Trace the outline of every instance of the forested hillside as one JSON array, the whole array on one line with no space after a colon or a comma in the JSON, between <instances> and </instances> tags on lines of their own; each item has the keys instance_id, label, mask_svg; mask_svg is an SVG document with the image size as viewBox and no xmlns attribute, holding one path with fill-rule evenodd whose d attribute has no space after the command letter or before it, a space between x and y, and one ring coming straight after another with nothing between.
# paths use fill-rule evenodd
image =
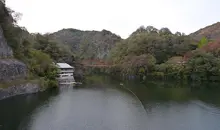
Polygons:
<instances>
[{"instance_id":1,"label":"forested hillside","mask_svg":"<svg viewBox=\"0 0 220 130\"><path fill-rule=\"evenodd\" d=\"M106 59L112 47L113 48L115 45L117 41L118 43L121 39L120 37L114 34L109 31L105 30L100 31L84 31L73 29L64 29L50 34L49 35L50 39L59 43L62 45L64 44L65 45L71 48L71 50L75 55L81 59Z\"/></svg>"},{"instance_id":2,"label":"forested hillside","mask_svg":"<svg viewBox=\"0 0 220 130\"><path fill-rule=\"evenodd\" d=\"M185 35L178 32L176 34L172 34L170 30L167 28L162 28L161 30L157 30L157 29L149 25L146 29L142 27L138 29L128 38L117 45L115 49L113 49L112 54L113 59L117 64L118 60L120 61L126 57L132 56L134 55L138 56L144 54L148 54L152 55L157 59L157 63L162 63L166 61L173 56L182 56L187 52L196 48L197 47L193 44L193 40L188 36L185 36Z\"/></svg>"},{"instance_id":3,"label":"forested hillside","mask_svg":"<svg viewBox=\"0 0 220 130\"><path fill-rule=\"evenodd\" d=\"M220 45L219 42L210 42L208 38L203 37L198 41L193 39L191 36L187 36L182 33L178 32L174 34L167 28L163 28L159 30L151 26L146 27L146 28L142 26L133 33L132 33L130 37L118 43L115 48L112 49L111 54L111 59L113 63L108 72L112 74L119 74L125 76L134 76L141 77L150 76L154 78L160 78L164 79L171 78L188 80L205 81L215 81L220 79L220 68L219 49Z\"/></svg>"},{"instance_id":4,"label":"forested hillside","mask_svg":"<svg viewBox=\"0 0 220 130\"><path fill-rule=\"evenodd\" d=\"M4 37L1 37L1 44L5 48L0 50L1 58L10 58L22 61L26 65L28 72L27 78L39 77L49 82L55 79L56 70L52 64L52 62L66 62L80 68L75 70L82 74L82 65L78 63L90 64L95 61L105 67L110 68L107 73L113 73L123 75L131 75L139 77L151 76L151 77L164 79L169 78L173 78L202 81L215 81L220 79L220 43L218 39L219 37L220 24L218 23L209 26L189 35L179 32L173 33L167 28L158 29L152 26L142 26L130 35L127 39L123 39L107 30L97 31L84 31L73 29L63 29L57 32L43 35L39 34L30 34L27 30L16 25L16 17L11 16L19 16L15 12L1 4L0 17L1 26ZM52 84L56 83L50 82Z\"/></svg>"}]
</instances>

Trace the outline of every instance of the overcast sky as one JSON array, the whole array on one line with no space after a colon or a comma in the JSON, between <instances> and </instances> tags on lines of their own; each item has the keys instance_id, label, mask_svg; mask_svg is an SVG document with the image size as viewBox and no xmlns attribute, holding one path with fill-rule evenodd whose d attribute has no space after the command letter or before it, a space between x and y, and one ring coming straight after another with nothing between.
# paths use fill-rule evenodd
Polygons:
<instances>
[{"instance_id":1,"label":"overcast sky","mask_svg":"<svg viewBox=\"0 0 220 130\"><path fill-rule=\"evenodd\" d=\"M19 22L19 25L26 27L29 32L37 32L44 33L57 31L63 28L74 28L84 30L100 30L105 29L117 34L124 38L128 37L135 30L142 25L146 26L151 25L159 29L162 27L167 27L173 32L179 31L188 34L208 25L215 23L220 21L220 0L6 0L6 5L14 10L23 14L22 18Z\"/></svg>"}]
</instances>

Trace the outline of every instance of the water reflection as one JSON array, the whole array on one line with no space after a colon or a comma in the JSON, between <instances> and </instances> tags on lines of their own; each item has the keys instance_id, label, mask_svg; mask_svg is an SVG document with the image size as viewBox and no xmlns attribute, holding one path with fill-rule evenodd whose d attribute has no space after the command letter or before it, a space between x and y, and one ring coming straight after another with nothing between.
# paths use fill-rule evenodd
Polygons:
<instances>
[{"instance_id":1,"label":"water reflection","mask_svg":"<svg viewBox=\"0 0 220 130\"><path fill-rule=\"evenodd\" d=\"M13 130L17 129L22 130L67 130L71 129L78 130L178 130L218 130L220 127L220 98L218 84L188 84L173 82L149 81L145 83L131 82L132 81L123 82L123 86L119 85L123 81L112 80L111 78L103 76L92 76L94 77L89 77L84 85L75 88L69 87L65 87L57 91L48 92L23 96L19 96L0 101L0 125L0 130Z\"/></svg>"},{"instance_id":2,"label":"water reflection","mask_svg":"<svg viewBox=\"0 0 220 130\"><path fill-rule=\"evenodd\" d=\"M35 94L28 95L24 95L13 97L3 100L0 101L0 130L14 130L18 129L18 126L23 123L27 120L28 116L31 115L33 110L43 104L47 104L48 102L48 98L51 97L55 96L57 93L57 91L52 91L54 92L48 91L47 92Z\"/></svg>"},{"instance_id":3,"label":"water reflection","mask_svg":"<svg viewBox=\"0 0 220 130\"><path fill-rule=\"evenodd\" d=\"M193 85L177 83L159 82L151 82L153 81L137 85L137 82L127 82L126 86L136 94L142 102L147 112L147 119L146 123L147 125L147 129L152 130L156 130L160 129L167 130L192 130L190 129L197 130L205 130L209 129L212 130L216 130L220 128L220 124L217 122L220 122L220 94L219 96L220 89L214 84Z\"/></svg>"},{"instance_id":4,"label":"water reflection","mask_svg":"<svg viewBox=\"0 0 220 130\"><path fill-rule=\"evenodd\" d=\"M26 129L31 130L40 130L44 129L59 130L69 129L84 130L117 130L115 129L124 130L134 130L132 129L141 130L146 127L144 122L146 115L145 111L139 102L131 96L126 93L110 88L105 89L77 89L79 90L68 89L68 91L64 91L56 97L51 100L49 104L40 107L40 109L35 110L31 116L31 118Z\"/></svg>"},{"instance_id":5,"label":"water reflection","mask_svg":"<svg viewBox=\"0 0 220 130\"><path fill-rule=\"evenodd\" d=\"M192 83L193 84L186 84L174 82L167 82L149 81L145 83L139 84L141 83L134 82L128 81L130 82L125 82L125 85L137 95L142 102L167 102L172 101L182 103L187 102L193 100L199 100L208 104L216 107L220 107L220 96L219 91L220 93L220 88L217 83L201 84L203 85L199 84L196 85Z\"/></svg>"}]
</instances>

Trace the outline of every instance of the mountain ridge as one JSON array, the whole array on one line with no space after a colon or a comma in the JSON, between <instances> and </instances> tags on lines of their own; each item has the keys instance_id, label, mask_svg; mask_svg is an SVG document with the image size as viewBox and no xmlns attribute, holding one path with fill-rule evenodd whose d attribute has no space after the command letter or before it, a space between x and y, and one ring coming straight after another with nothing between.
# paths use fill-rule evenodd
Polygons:
<instances>
[{"instance_id":1,"label":"mountain ridge","mask_svg":"<svg viewBox=\"0 0 220 130\"><path fill-rule=\"evenodd\" d=\"M216 23L209 25L203 28L201 28L198 30L188 35L194 38L195 40L199 40L203 37L205 37L210 40L216 40L220 39L220 22L216 22Z\"/></svg>"},{"instance_id":2,"label":"mountain ridge","mask_svg":"<svg viewBox=\"0 0 220 130\"><path fill-rule=\"evenodd\" d=\"M93 31L86 30L86 31L70 28L65 28L53 33L48 34L50 40L55 41L61 44L64 44L70 47L71 51L72 51L79 57L83 59L92 59L90 58L106 59L112 47L114 47L114 45L122 39L120 36L115 34L110 31L103 29L102 31L98 31L92 30Z\"/></svg>"},{"instance_id":3,"label":"mountain ridge","mask_svg":"<svg viewBox=\"0 0 220 130\"><path fill-rule=\"evenodd\" d=\"M115 47L116 43L122 40L123 40L120 36L116 34L104 29L102 31L92 30L83 30L72 28L64 28L62 29L52 33L46 34L48 35L50 40L58 42L60 45L64 45L68 47L75 55L81 59L106 59L108 56L111 50ZM188 36L189 36L196 41L200 41L202 37L206 37L209 40L216 40L220 38L220 22L218 22L211 25L209 25L194 32L189 34Z\"/></svg>"}]
</instances>

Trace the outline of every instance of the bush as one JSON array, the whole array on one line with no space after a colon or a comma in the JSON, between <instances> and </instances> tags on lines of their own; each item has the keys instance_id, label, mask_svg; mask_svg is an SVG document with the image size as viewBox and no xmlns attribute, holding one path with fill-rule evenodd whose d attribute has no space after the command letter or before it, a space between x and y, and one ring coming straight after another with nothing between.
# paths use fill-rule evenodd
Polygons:
<instances>
[{"instance_id":1,"label":"bush","mask_svg":"<svg viewBox=\"0 0 220 130\"><path fill-rule=\"evenodd\" d=\"M203 81L204 80L213 80L211 79L214 75L216 77L220 76L220 59L216 58L213 54L204 52L202 51L194 51L192 56L189 60L186 65L186 67L184 71L184 74L188 76L193 80Z\"/></svg>"}]
</instances>

